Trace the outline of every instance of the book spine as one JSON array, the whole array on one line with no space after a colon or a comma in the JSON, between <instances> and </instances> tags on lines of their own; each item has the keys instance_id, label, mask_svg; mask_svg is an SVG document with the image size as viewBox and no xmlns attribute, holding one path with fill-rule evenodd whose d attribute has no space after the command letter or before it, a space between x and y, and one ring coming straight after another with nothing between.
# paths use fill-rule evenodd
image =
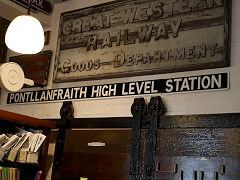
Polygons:
<instances>
[{"instance_id":1,"label":"book spine","mask_svg":"<svg viewBox=\"0 0 240 180\"><path fill-rule=\"evenodd\" d=\"M18 169L14 169L16 170L15 173L15 178L16 180L20 180L20 170Z\"/></svg>"},{"instance_id":2,"label":"book spine","mask_svg":"<svg viewBox=\"0 0 240 180\"><path fill-rule=\"evenodd\" d=\"M6 168L4 166L2 169L2 180L7 180L6 177L7 179L6 174Z\"/></svg>"},{"instance_id":3,"label":"book spine","mask_svg":"<svg viewBox=\"0 0 240 180\"><path fill-rule=\"evenodd\" d=\"M16 172L16 168L13 168L12 175L12 179L15 180L16 180L15 174Z\"/></svg>"}]
</instances>

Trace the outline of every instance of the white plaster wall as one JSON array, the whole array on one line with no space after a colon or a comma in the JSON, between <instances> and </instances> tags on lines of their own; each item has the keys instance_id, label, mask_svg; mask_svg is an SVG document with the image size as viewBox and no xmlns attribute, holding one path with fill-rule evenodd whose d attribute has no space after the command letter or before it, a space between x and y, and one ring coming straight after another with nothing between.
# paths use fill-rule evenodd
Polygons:
<instances>
[{"instance_id":1,"label":"white plaster wall","mask_svg":"<svg viewBox=\"0 0 240 180\"><path fill-rule=\"evenodd\" d=\"M57 43L57 39L60 15L63 12L86 7L110 1L111 0L71 0L66 2L57 4L55 5L53 17L52 16L50 45L44 49L53 50L53 55L48 86L48 88L53 88L92 85L119 82L156 79L198 75L202 74L226 72L230 72L230 89L223 91L199 92L195 92L172 94L157 94L162 96L166 109L168 115L195 114L203 114L207 113L211 114L216 113L240 113L240 62L239 58L240 54L240 11L237 10L240 8L240 0L233 0L232 13L232 31L231 54L231 66L226 68L210 69L198 71L193 71L178 73L164 74L134 77L114 79L90 81L85 81L70 83L52 84L52 78L53 66L55 59L55 52ZM84 118L91 117L112 117L131 116L130 109L132 102L135 97L143 97L149 102L150 95L146 96L135 96L120 98L97 99L88 100L74 101L75 117ZM59 111L62 103L35 104L15 105L6 105L7 93L3 91L1 99L0 108L10 111L41 118L59 118Z\"/></svg>"}]
</instances>

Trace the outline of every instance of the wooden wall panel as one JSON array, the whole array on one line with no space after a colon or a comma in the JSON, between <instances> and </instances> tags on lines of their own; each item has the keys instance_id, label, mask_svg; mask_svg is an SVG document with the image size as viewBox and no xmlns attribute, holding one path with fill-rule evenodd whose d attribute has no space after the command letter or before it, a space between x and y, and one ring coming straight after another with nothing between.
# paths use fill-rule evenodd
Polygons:
<instances>
[{"instance_id":1,"label":"wooden wall panel","mask_svg":"<svg viewBox=\"0 0 240 180\"><path fill-rule=\"evenodd\" d=\"M158 131L158 138L157 155L164 156L189 156L210 157L233 157L240 158L240 128L196 128L180 129L162 129Z\"/></svg>"},{"instance_id":2,"label":"wooden wall panel","mask_svg":"<svg viewBox=\"0 0 240 180\"><path fill-rule=\"evenodd\" d=\"M156 180L221 180L240 180L240 174L240 128L177 128L173 129L162 129L158 130L158 137L156 157Z\"/></svg>"},{"instance_id":3,"label":"wooden wall panel","mask_svg":"<svg viewBox=\"0 0 240 180\"><path fill-rule=\"evenodd\" d=\"M215 157L197 157L183 156L179 157L175 156L156 156L156 162L159 166L156 172L156 180L240 180L240 158ZM178 168L174 168L174 166L177 167Z\"/></svg>"}]
</instances>

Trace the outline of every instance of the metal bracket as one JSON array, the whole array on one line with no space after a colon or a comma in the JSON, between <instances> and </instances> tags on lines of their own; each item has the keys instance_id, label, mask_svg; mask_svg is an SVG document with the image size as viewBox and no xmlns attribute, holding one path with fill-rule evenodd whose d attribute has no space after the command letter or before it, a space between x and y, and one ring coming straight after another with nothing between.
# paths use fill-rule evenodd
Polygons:
<instances>
[{"instance_id":1,"label":"metal bracket","mask_svg":"<svg viewBox=\"0 0 240 180\"><path fill-rule=\"evenodd\" d=\"M147 107L146 103L143 98L134 99L134 103L132 104L131 111L133 116L134 122L134 126L132 129L132 142L131 151L130 166L130 170L129 174L132 175L138 175L139 173L140 150L141 136L141 129L147 129L148 131L148 138L146 150L146 171L147 179L154 179L155 165L156 144L157 142L157 133L158 123L160 123L160 116L162 113L164 108L161 97L152 97Z\"/></svg>"},{"instance_id":2,"label":"metal bracket","mask_svg":"<svg viewBox=\"0 0 240 180\"><path fill-rule=\"evenodd\" d=\"M130 169L129 174L132 175L137 175L139 172L139 166L140 148L141 130L141 126L144 113L145 115L146 109L146 104L143 98L138 98L134 99L134 102L131 107L131 112L133 116L134 123L134 127L132 129L132 143L131 150L130 165Z\"/></svg>"},{"instance_id":3,"label":"metal bracket","mask_svg":"<svg viewBox=\"0 0 240 180\"><path fill-rule=\"evenodd\" d=\"M160 120L160 116L162 113L164 108L163 103L161 97L152 97L148 105L148 113L149 121L148 134L147 151L147 155L146 166L148 179L154 179L155 169L155 157L156 153L157 137L157 130L158 124Z\"/></svg>"},{"instance_id":4,"label":"metal bracket","mask_svg":"<svg viewBox=\"0 0 240 180\"><path fill-rule=\"evenodd\" d=\"M64 121L64 126L60 128L59 127L59 131L58 138L56 144L55 156L54 167L55 170L59 170L61 166L62 159L62 155L64 148L64 143L65 139L66 129L70 127L70 120L74 118L73 113L74 115L74 110L73 108L72 101L65 101L67 102L63 102L63 104L60 110L60 112L61 120Z\"/></svg>"}]
</instances>

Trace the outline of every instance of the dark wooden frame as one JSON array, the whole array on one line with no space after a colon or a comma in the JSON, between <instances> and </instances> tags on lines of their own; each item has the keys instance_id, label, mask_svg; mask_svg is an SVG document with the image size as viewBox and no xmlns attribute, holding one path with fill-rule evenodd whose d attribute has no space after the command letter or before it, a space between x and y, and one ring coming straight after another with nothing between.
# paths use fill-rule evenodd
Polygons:
<instances>
[{"instance_id":1,"label":"dark wooden frame","mask_svg":"<svg viewBox=\"0 0 240 180\"><path fill-rule=\"evenodd\" d=\"M46 58L44 57L45 55L47 59L45 60L47 61L44 68L46 68L40 72L44 73L44 78L40 79L41 78L37 78L41 80L39 81L37 81L33 78L29 77L25 75L25 77L30 79L34 80L35 83L41 84L45 86L47 85L49 73L51 59L52 55L52 51L48 50L49 51L44 51L37 54L29 55L23 55L10 57L9 60L11 62L23 61L24 62L26 58L28 62L31 57L31 61L35 61L37 60L33 58L36 57L40 56L40 58ZM34 69L30 72L36 72L36 68L34 71ZM22 67L23 69L24 72L24 67ZM28 86L23 86L26 87ZM21 64L20 65L21 67Z\"/></svg>"},{"instance_id":2,"label":"dark wooden frame","mask_svg":"<svg viewBox=\"0 0 240 180\"><path fill-rule=\"evenodd\" d=\"M226 113L222 114L210 114L188 115L172 115L162 116L159 124L158 129L185 128L197 128L195 127L202 128L233 128L240 127L240 113ZM96 128L131 128L135 127L134 118L132 117L113 117L109 118L75 118L70 120L69 124L69 128ZM65 127L65 121L60 119L47 119L56 122L57 128ZM188 120L188 118L191 119L192 120Z\"/></svg>"}]
</instances>

